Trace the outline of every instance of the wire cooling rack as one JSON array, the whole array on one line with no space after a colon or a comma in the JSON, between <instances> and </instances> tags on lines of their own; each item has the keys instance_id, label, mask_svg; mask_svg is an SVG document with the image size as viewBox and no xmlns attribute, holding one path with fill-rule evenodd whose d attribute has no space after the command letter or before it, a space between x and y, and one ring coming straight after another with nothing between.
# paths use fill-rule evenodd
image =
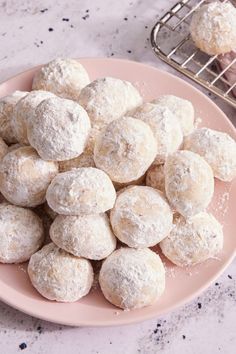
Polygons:
<instances>
[{"instance_id":1,"label":"wire cooling rack","mask_svg":"<svg viewBox=\"0 0 236 354\"><path fill-rule=\"evenodd\" d=\"M189 31L189 27L192 15L195 10L206 1L204 0L199 1L193 0L183 0L175 4L154 26L151 33L151 44L155 54L162 60L180 72L193 80L236 108L236 55L228 54L221 56L210 56L204 53L194 45L191 39Z\"/></svg>"}]
</instances>

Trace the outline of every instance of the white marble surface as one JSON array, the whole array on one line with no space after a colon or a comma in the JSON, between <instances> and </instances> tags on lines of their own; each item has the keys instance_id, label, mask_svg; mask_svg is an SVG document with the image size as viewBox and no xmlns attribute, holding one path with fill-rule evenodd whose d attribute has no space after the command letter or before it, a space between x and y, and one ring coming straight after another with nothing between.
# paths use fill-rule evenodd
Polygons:
<instances>
[{"instance_id":1,"label":"white marble surface","mask_svg":"<svg viewBox=\"0 0 236 354\"><path fill-rule=\"evenodd\" d=\"M94 0L36 0L0 0L0 78L1 82L14 74L58 56L85 57L110 56L121 57L144 62L172 71L155 58L149 46L148 38L152 25L167 7L176 2L172 0L165 1L157 0L136 1ZM235 352L236 342L236 297L235 293L236 263L235 261L219 279L217 283L213 285L195 301L161 318L155 319L136 325L112 328L72 328L51 324L20 313L0 302L0 354L8 354L21 352L19 345L24 342L27 346L22 352L52 354L69 353L88 353L111 354L126 353L131 354L138 353L147 354L152 353L175 354L214 354L218 353L231 354ZM228 115L235 125L235 111L217 99L217 103Z\"/></svg>"}]
</instances>

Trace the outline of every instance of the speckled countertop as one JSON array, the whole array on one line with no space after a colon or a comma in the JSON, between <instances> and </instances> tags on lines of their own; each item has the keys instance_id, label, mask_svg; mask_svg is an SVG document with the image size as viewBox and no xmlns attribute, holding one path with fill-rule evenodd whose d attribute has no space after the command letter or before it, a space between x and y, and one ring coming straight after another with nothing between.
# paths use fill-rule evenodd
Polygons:
<instances>
[{"instance_id":1,"label":"speckled countertop","mask_svg":"<svg viewBox=\"0 0 236 354\"><path fill-rule=\"evenodd\" d=\"M120 57L136 60L160 67L171 72L172 70L155 58L149 46L149 35L152 25L168 6L173 5L176 1L147 0L143 1L87 0L36 0L0 0L0 81L37 64L45 62L58 56L85 57ZM123 353L132 354L138 353L147 354L152 353L175 354L214 354L218 353L234 354L236 345L236 297L235 293L236 283L236 262L234 262L219 279L204 294L185 306L163 317L135 325L112 328L73 328L51 324L23 314L0 302L0 354L8 354L20 352L29 353L59 354L63 353L78 354L90 353L109 354ZM235 124L235 111L217 99L211 96Z\"/></svg>"}]
</instances>

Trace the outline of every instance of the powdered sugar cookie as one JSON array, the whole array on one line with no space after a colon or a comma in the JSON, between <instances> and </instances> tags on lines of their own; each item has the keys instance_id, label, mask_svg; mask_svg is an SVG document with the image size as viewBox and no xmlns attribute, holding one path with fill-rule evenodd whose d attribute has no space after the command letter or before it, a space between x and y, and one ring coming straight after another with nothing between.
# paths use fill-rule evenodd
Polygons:
<instances>
[{"instance_id":1,"label":"powdered sugar cookie","mask_svg":"<svg viewBox=\"0 0 236 354\"><path fill-rule=\"evenodd\" d=\"M163 95L152 101L152 103L166 107L176 116L179 122L184 136L190 134L194 129L194 108L191 102L183 98L172 95Z\"/></svg>"},{"instance_id":2,"label":"powdered sugar cookie","mask_svg":"<svg viewBox=\"0 0 236 354\"><path fill-rule=\"evenodd\" d=\"M73 302L78 300L84 296L87 295L91 288L93 280L93 270L89 261L85 259L74 256L57 247L57 246L51 243L42 248L42 249L33 255L30 259L28 267L28 273L32 284L42 296L50 300L55 300L61 302Z\"/></svg>"},{"instance_id":3,"label":"powdered sugar cookie","mask_svg":"<svg viewBox=\"0 0 236 354\"><path fill-rule=\"evenodd\" d=\"M159 256L155 253L148 249L139 249L121 248L112 253L103 263L99 275L99 282L103 293L106 299L114 305L126 309L135 309L150 305L160 297L164 291L165 287L165 269Z\"/></svg>"},{"instance_id":4,"label":"powdered sugar cookie","mask_svg":"<svg viewBox=\"0 0 236 354\"><path fill-rule=\"evenodd\" d=\"M215 177L216 177L223 181L231 181L236 175L236 142L226 133L214 130L207 128L199 128L191 134L185 138L184 147L186 150L190 150L202 156L212 168Z\"/></svg>"},{"instance_id":5,"label":"powdered sugar cookie","mask_svg":"<svg viewBox=\"0 0 236 354\"><path fill-rule=\"evenodd\" d=\"M99 169L90 167L91 168L83 168L75 169L63 173L59 173L52 181L47 191L46 198L49 205L54 211L60 214L67 215L95 214L107 211L113 207L116 197L116 193L113 185L108 175Z\"/></svg>"},{"instance_id":6,"label":"powdered sugar cookie","mask_svg":"<svg viewBox=\"0 0 236 354\"><path fill-rule=\"evenodd\" d=\"M150 247L155 245L168 235L172 227L172 221L173 217L172 212L166 200L160 192L150 187L142 186L132 186L120 192L110 215L111 224L114 232L118 239L130 247L139 248Z\"/></svg>"},{"instance_id":7,"label":"powdered sugar cookie","mask_svg":"<svg viewBox=\"0 0 236 354\"><path fill-rule=\"evenodd\" d=\"M190 26L190 30L192 38L198 48L210 55L223 54L235 49L236 47L236 8L229 2L224 3L217 1L204 5L199 8L193 15Z\"/></svg>"},{"instance_id":8,"label":"powdered sugar cookie","mask_svg":"<svg viewBox=\"0 0 236 354\"><path fill-rule=\"evenodd\" d=\"M38 216L33 211L12 205L3 203L4 204L0 204L0 262L5 263L20 263L28 260L33 253L34 253L42 246L44 238L44 232L42 222Z\"/></svg>"},{"instance_id":9,"label":"powdered sugar cookie","mask_svg":"<svg viewBox=\"0 0 236 354\"><path fill-rule=\"evenodd\" d=\"M40 158L35 150L31 147L25 146L8 153L3 157L0 167L0 190L6 199L12 203L20 206L33 207L43 203L45 201L46 191L52 179L58 172L58 166L56 162L45 161Z\"/></svg>"},{"instance_id":10,"label":"powdered sugar cookie","mask_svg":"<svg viewBox=\"0 0 236 354\"><path fill-rule=\"evenodd\" d=\"M0 138L0 162L4 156L5 156L8 151L8 147L7 145L1 137Z\"/></svg>"},{"instance_id":11,"label":"powdered sugar cookie","mask_svg":"<svg viewBox=\"0 0 236 354\"><path fill-rule=\"evenodd\" d=\"M130 117L124 117L111 122L96 139L94 151L94 160L97 167L100 168L106 172L114 182L127 183L136 180L144 174L153 161L156 155L156 141L152 132L149 126L143 122Z\"/></svg>"},{"instance_id":12,"label":"powdered sugar cookie","mask_svg":"<svg viewBox=\"0 0 236 354\"><path fill-rule=\"evenodd\" d=\"M116 78L108 77L104 77L96 80L92 82L82 90L79 98L79 102L84 108L87 112L91 120L92 126L97 125L101 128L105 126L112 121L116 119L121 117L131 110L138 106L142 103L142 99L139 93L135 87L129 82L125 81Z\"/></svg>"},{"instance_id":13,"label":"powdered sugar cookie","mask_svg":"<svg viewBox=\"0 0 236 354\"><path fill-rule=\"evenodd\" d=\"M153 164L148 170L146 176L146 185L159 190L164 193L165 193L165 181L164 164L160 165L157 165Z\"/></svg>"},{"instance_id":14,"label":"powdered sugar cookie","mask_svg":"<svg viewBox=\"0 0 236 354\"><path fill-rule=\"evenodd\" d=\"M174 226L168 237L161 241L160 246L165 256L178 266L188 266L200 263L210 258L215 258L223 246L223 234L222 227L216 219L212 215L205 212L202 212L194 216L186 219L179 215L174 219Z\"/></svg>"},{"instance_id":15,"label":"powdered sugar cookie","mask_svg":"<svg viewBox=\"0 0 236 354\"><path fill-rule=\"evenodd\" d=\"M36 108L42 101L46 99L55 96L51 92L39 90L40 91L31 91L17 102L13 109L11 124L14 135L17 141L21 144L29 145L27 134L27 121L32 120L34 116Z\"/></svg>"},{"instance_id":16,"label":"powdered sugar cookie","mask_svg":"<svg viewBox=\"0 0 236 354\"><path fill-rule=\"evenodd\" d=\"M40 156L45 160L50 160L59 161L68 160L78 156L82 153L89 135L90 125L89 117L83 108L77 103L70 100L62 99L58 97L54 97L45 100L40 103L36 109L34 119L29 121L27 125L27 133L29 142L37 151Z\"/></svg>"},{"instance_id":17,"label":"powdered sugar cookie","mask_svg":"<svg viewBox=\"0 0 236 354\"><path fill-rule=\"evenodd\" d=\"M152 130L157 143L157 154L155 160L155 164L161 164L165 162L167 155L172 153L176 151L181 145L183 140L183 136L181 128L178 120L168 108L164 106L158 105L151 103L144 103L142 106L138 107L136 111L132 115L133 117L138 119L144 122L149 125Z\"/></svg>"},{"instance_id":18,"label":"powdered sugar cookie","mask_svg":"<svg viewBox=\"0 0 236 354\"><path fill-rule=\"evenodd\" d=\"M0 136L9 144L18 142L17 141L17 140L12 129L11 119L12 119L13 110L17 102L28 93L26 92L20 91L16 91L10 95L4 97L0 99Z\"/></svg>"},{"instance_id":19,"label":"powdered sugar cookie","mask_svg":"<svg viewBox=\"0 0 236 354\"><path fill-rule=\"evenodd\" d=\"M190 151L182 150L171 155L167 158L164 169L165 173L165 189L167 197L174 208L185 217L190 217L202 211L207 207L211 200L214 192L214 182L213 171L206 161L200 156Z\"/></svg>"},{"instance_id":20,"label":"powdered sugar cookie","mask_svg":"<svg viewBox=\"0 0 236 354\"><path fill-rule=\"evenodd\" d=\"M44 90L52 92L58 96L68 99L74 100L78 100L80 93L82 88L89 84L90 80L88 74L83 66L76 60L67 58L66 59L58 58L46 64L39 69L36 73L33 79L32 88L34 90Z\"/></svg>"},{"instance_id":21,"label":"powdered sugar cookie","mask_svg":"<svg viewBox=\"0 0 236 354\"><path fill-rule=\"evenodd\" d=\"M107 215L102 213L100 214L77 216L67 216L61 215L57 216L50 228L50 235L53 242L59 247L76 256L82 257L93 260L100 260L105 258L115 250L116 246L116 239L111 229Z\"/></svg>"}]
</instances>

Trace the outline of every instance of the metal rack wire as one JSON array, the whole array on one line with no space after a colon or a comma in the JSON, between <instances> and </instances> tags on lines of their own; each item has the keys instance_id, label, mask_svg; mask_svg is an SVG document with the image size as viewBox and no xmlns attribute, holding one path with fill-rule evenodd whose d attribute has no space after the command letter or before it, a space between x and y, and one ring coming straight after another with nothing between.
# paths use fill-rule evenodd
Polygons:
<instances>
[{"instance_id":1,"label":"metal rack wire","mask_svg":"<svg viewBox=\"0 0 236 354\"><path fill-rule=\"evenodd\" d=\"M151 44L155 54L162 60L180 72L193 80L236 108L236 55L233 59L226 63L223 56L209 56L196 47L192 41L189 32L189 26L192 14L205 0L195 1L197 0L182 0L175 4L154 26L151 33ZM232 72L235 79L232 81Z\"/></svg>"}]
</instances>

